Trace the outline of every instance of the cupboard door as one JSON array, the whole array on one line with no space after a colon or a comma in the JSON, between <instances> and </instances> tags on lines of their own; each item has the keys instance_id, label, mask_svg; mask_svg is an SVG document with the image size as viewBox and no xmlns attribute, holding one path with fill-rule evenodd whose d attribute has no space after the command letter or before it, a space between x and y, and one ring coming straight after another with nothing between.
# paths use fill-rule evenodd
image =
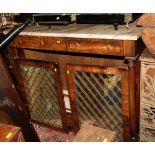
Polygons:
<instances>
[{"instance_id":1,"label":"cupboard door","mask_svg":"<svg viewBox=\"0 0 155 155\"><path fill-rule=\"evenodd\" d=\"M72 122L75 134L80 128L81 123L88 120L93 122L95 126L101 127L109 130L116 131L117 135L116 141L130 141L130 128L129 109L129 105L128 82L128 72L127 68L103 67L91 66L87 66L75 65L67 64L67 72L68 84L70 96L72 115Z\"/></svg>"},{"instance_id":2,"label":"cupboard door","mask_svg":"<svg viewBox=\"0 0 155 155\"><path fill-rule=\"evenodd\" d=\"M25 97L27 100L28 104L27 104L32 121L41 125L58 130L63 131L67 130L66 119L64 102L63 101L61 84L59 78L59 69L57 64L53 63L44 62L28 60L19 60L19 67L21 79L21 87L22 87L24 91Z\"/></svg>"}]
</instances>

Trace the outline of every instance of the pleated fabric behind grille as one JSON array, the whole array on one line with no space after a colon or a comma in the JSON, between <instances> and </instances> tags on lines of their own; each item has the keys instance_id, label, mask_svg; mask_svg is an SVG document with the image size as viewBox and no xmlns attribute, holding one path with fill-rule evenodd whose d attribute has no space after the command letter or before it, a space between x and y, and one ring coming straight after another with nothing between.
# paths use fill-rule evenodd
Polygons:
<instances>
[{"instance_id":1,"label":"pleated fabric behind grille","mask_svg":"<svg viewBox=\"0 0 155 155\"><path fill-rule=\"evenodd\" d=\"M58 102L56 90L56 85L54 72L55 71L48 67L43 67L35 65L20 64L20 68L23 80L24 80L24 85L27 98L29 104L29 108L31 117L31 119L48 125L54 125L55 127L62 128L62 123L61 119L60 108Z\"/></svg>"},{"instance_id":2,"label":"pleated fabric behind grille","mask_svg":"<svg viewBox=\"0 0 155 155\"><path fill-rule=\"evenodd\" d=\"M74 78L74 84L76 96L76 100L78 115L81 124L84 120L89 120L93 121L96 126L115 131L117 132L117 136L116 141L123 141L123 131L122 108L122 104L121 83L121 75L111 74L96 73L90 72L75 71L73 72Z\"/></svg>"}]
</instances>

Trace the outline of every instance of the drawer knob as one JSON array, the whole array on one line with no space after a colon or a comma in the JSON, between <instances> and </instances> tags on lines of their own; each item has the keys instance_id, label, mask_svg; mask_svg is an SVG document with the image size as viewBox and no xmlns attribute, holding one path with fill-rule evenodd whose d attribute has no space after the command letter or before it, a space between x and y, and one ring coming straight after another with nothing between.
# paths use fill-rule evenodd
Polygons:
<instances>
[{"instance_id":1,"label":"drawer knob","mask_svg":"<svg viewBox=\"0 0 155 155\"><path fill-rule=\"evenodd\" d=\"M76 42L77 47L79 48L80 47L78 42Z\"/></svg>"},{"instance_id":2,"label":"drawer knob","mask_svg":"<svg viewBox=\"0 0 155 155\"><path fill-rule=\"evenodd\" d=\"M60 20L60 19L59 15L57 18L56 16L56 20Z\"/></svg>"},{"instance_id":3,"label":"drawer knob","mask_svg":"<svg viewBox=\"0 0 155 155\"><path fill-rule=\"evenodd\" d=\"M44 42L42 40L40 41L41 45L44 45Z\"/></svg>"},{"instance_id":4,"label":"drawer knob","mask_svg":"<svg viewBox=\"0 0 155 155\"><path fill-rule=\"evenodd\" d=\"M22 44L23 43L21 39L19 39L20 44Z\"/></svg>"},{"instance_id":5,"label":"drawer knob","mask_svg":"<svg viewBox=\"0 0 155 155\"><path fill-rule=\"evenodd\" d=\"M62 42L59 40L57 40L56 43L59 44Z\"/></svg>"},{"instance_id":6,"label":"drawer knob","mask_svg":"<svg viewBox=\"0 0 155 155\"><path fill-rule=\"evenodd\" d=\"M108 51L109 50L113 50L113 45L112 47L109 43L107 46Z\"/></svg>"}]
</instances>

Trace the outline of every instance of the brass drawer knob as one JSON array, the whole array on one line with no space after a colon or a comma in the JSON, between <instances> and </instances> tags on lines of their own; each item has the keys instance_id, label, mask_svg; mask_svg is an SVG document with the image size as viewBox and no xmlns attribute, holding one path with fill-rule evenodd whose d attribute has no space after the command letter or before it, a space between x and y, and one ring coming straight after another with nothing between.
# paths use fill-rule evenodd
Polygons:
<instances>
[{"instance_id":1,"label":"brass drawer knob","mask_svg":"<svg viewBox=\"0 0 155 155\"><path fill-rule=\"evenodd\" d=\"M108 51L109 50L113 50L113 45L112 47L109 43L107 46Z\"/></svg>"},{"instance_id":2,"label":"brass drawer knob","mask_svg":"<svg viewBox=\"0 0 155 155\"><path fill-rule=\"evenodd\" d=\"M76 45L79 49L80 46L78 42L76 42Z\"/></svg>"},{"instance_id":3,"label":"brass drawer knob","mask_svg":"<svg viewBox=\"0 0 155 155\"><path fill-rule=\"evenodd\" d=\"M44 45L44 42L42 40L40 41L41 45Z\"/></svg>"},{"instance_id":4,"label":"brass drawer knob","mask_svg":"<svg viewBox=\"0 0 155 155\"><path fill-rule=\"evenodd\" d=\"M56 16L56 20L60 20L60 19L59 15L57 18Z\"/></svg>"},{"instance_id":5,"label":"brass drawer knob","mask_svg":"<svg viewBox=\"0 0 155 155\"><path fill-rule=\"evenodd\" d=\"M59 40L57 40L56 43L59 44L62 42Z\"/></svg>"},{"instance_id":6,"label":"brass drawer knob","mask_svg":"<svg viewBox=\"0 0 155 155\"><path fill-rule=\"evenodd\" d=\"M22 44L23 43L21 39L19 39L20 44Z\"/></svg>"}]
</instances>

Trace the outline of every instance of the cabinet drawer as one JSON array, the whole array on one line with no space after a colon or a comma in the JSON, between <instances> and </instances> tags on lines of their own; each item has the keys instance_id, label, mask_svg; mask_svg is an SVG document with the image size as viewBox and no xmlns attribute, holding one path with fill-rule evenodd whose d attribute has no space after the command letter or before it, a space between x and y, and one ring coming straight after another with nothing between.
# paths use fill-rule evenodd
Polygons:
<instances>
[{"instance_id":1,"label":"cabinet drawer","mask_svg":"<svg viewBox=\"0 0 155 155\"><path fill-rule=\"evenodd\" d=\"M59 50L66 51L66 47L65 40L64 38L54 38L50 37L38 36L18 36L11 44L11 46L18 48L27 48L34 49L51 50L57 50L55 51Z\"/></svg>"},{"instance_id":2,"label":"cabinet drawer","mask_svg":"<svg viewBox=\"0 0 155 155\"><path fill-rule=\"evenodd\" d=\"M111 40L95 39L81 39L67 38L67 47L69 52L75 52L88 53L97 54L114 55L123 56L123 54L122 41L115 40Z\"/></svg>"},{"instance_id":3,"label":"cabinet drawer","mask_svg":"<svg viewBox=\"0 0 155 155\"><path fill-rule=\"evenodd\" d=\"M52 42L50 38L46 37L30 36L18 36L12 43L11 45L14 47L20 48L24 48L37 49L44 49L51 50L52 48Z\"/></svg>"},{"instance_id":4,"label":"cabinet drawer","mask_svg":"<svg viewBox=\"0 0 155 155\"><path fill-rule=\"evenodd\" d=\"M59 38L57 37L55 38L56 37L52 38L52 42L53 50L58 51L67 51L65 38Z\"/></svg>"}]
</instances>

